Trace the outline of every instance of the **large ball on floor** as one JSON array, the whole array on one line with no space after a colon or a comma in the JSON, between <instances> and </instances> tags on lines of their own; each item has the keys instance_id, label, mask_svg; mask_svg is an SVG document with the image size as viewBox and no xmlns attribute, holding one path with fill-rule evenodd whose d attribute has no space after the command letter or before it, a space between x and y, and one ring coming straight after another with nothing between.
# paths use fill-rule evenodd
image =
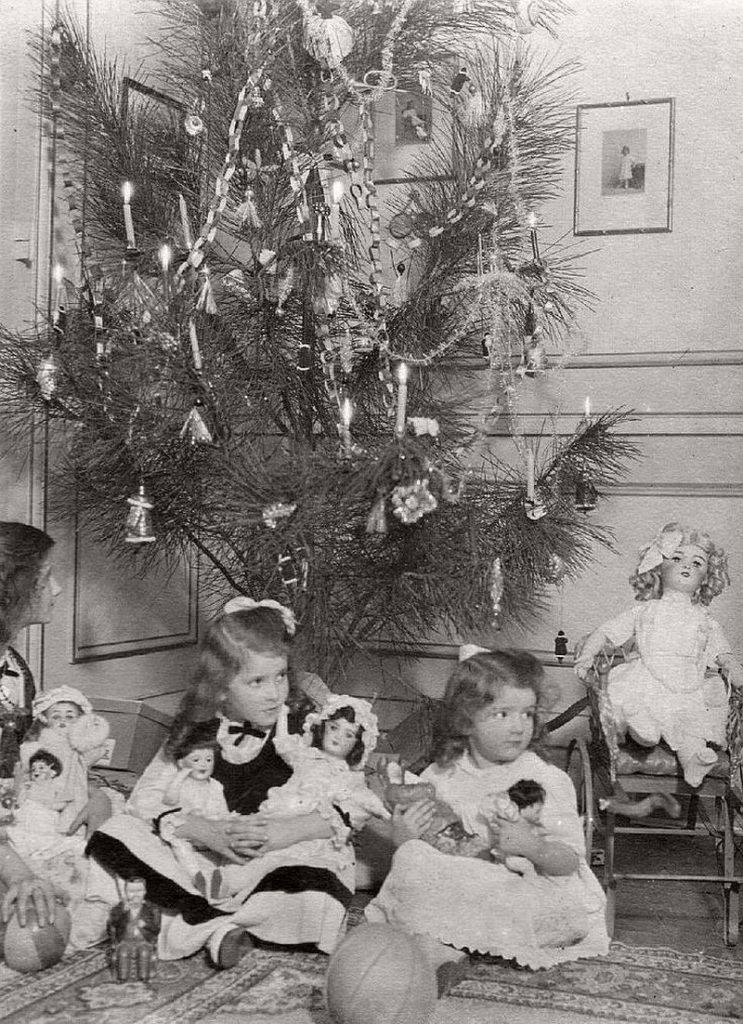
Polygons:
<instances>
[{"instance_id":1,"label":"large ball on floor","mask_svg":"<svg viewBox=\"0 0 743 1024\"><path fill-rule=\"evenodd\" d=\"M55 918L52 924L40 925L33 904L28 904L26 918L26 925L21 927L16 914L11 917L6 926L3 941L4 960L7 967L22 973L33 973L56 964L62 958L69 938L71 923L68 911L61 905L55 906Z\"/></svg>"},{"instance_id":2,"label":"large ball on floor","mask_svg":"<svg viewBox=\"0 0 743 1024\"><path fill-rule=\"evenodd\" d=\"M344 939L330 958L326 979L326 998L330 1014L338 1024L426 1024L433 1012L437 1002L437 985L434 969L413 937L394 927L384 924L365 924L353 929Z\"/></svg>"}]
</instances>

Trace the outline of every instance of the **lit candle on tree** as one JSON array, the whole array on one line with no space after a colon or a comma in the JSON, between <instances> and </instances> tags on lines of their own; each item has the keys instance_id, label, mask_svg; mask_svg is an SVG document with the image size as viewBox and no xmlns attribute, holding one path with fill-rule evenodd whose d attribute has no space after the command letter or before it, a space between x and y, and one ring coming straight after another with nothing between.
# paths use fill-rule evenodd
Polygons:
<instances>
[{"instance_id":1,"label":"lit candle on tree","mask_svg":"<svg viewBox=\"0 0 743 1024\"><path fill-rule=\"evenodd\" d=\"M533 504L535 501L535 462L533 449L528 447L526 453L526 493L527 501Z\"/></svg>"},{"instance_id":2,"label":"lit candle on tree","mask_svg":"<svg viewBox=\"0 0 743 1024\"><path fill-rule=\"evenodd\" d=\"M408 368L405 362L401 362L398 369L398 388L396 424L395 430L397 437L404 437L406 426Z\"/></svg>"},{"instance_id":3,"label":"lit candle on tree","mask_svg":"<svg viewBox=\"0 0 743 1024\"><path fill-rule=\"evenodd\" d=\"M64 269L60 264L56 264L53 269L53 279L55 283L55 293L54 304L57 309L64 308L66 304L65 298L64 277Z\"/></svg>"},{"instance_id":4,"label":"lit candle on tree","mask_svg":"<svg viewBox=\"0 0 743 1024\"><path fill-rule=\"evenodd\" d=\"M179 193L179 205L181 224L185 248L189 251L193 248L193 244L187 206L183 195Z\"/></svg>"},{"instance_id":5,"label":"lit candle on tree","mask_svg":"<svg viewBox=\"0 0 743 1024\"><path fill-rule=\"evenodd\" d=\"M591 407L590 396L586 396L584 406L584 419L588 421L591 417Z\"/></svg>"},{"instance_id":6,"label":"lit candle on tree","mask_svg":"<svg viewBox=\"0 0 743 1024\"><path fill-rule=\"evenodd\" d=\"M341 407L341 413L340 432L343 451L345 455L350 454L352 444L351 440L350 427L352 416L352 405L349 398L345 398Z\"/></svg>"},{"instance_id":7,"label":"lit candle on tree","mask_svg":"<svg viewBox=\"0 0 743 1024\"><path fill-rule=\"evenodd\" d=\"M189 334L192 352L193 365L196 372L201 372L202 368L202 360L197 333L195 324L193 320L189 320Z\"/></svg>"},{"instance_id":8,"label":"lit candle on tree","mask_svg":"<svg viewBox=\"0 0 743 1024\"><path fill-rule=\"evenodd\" d=\"M537 232L539 221L537 214L532 211L529 214L527 218L527 222L530 229L530 236L534 261L540 261L540 256Z\"/></svg>"},{"instance_id":9,"label":"lit candle on tree","mask_svg":"<svg viewBox=\"0 0 743 1024\"><path fill-rule=\"evenodd\" d=\"M169 300L169 270L172 257L172 252L170 248L167 244L163 244L159 251L159 259L162 271L163 291L166 301Z\"/></svg>"},{"instance_id":10,"label":"lit candle on tree","mask_svg":"<svg viewBox=\"0 0 743 1024\"><path fill-rule=\"evenodd\" d=\"M133 190L130 182L125 182L122 188L123 201L123 210L125 229L126 233L127 247L135 250L136 246L131 206L131 201Z\"/></svg>"}]
</instances>

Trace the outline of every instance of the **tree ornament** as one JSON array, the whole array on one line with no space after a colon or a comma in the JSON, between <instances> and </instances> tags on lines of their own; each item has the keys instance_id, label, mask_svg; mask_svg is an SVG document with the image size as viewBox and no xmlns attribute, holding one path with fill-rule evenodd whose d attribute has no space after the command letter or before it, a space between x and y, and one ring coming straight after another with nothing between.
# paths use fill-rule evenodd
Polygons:
<instances>
[{"instance_id":1,"label":"tree ornament","mask_svg":"<svg viewBox=\"0 0 743 1024\"><path fill-rule=\"evenodd\" d=\"M563 630L559 630L554 641L554 653L559 663L562 663L563 658L568 655L568 639Z\"/></svg>"},{"instance_id":2,"label":"tree ornament","mask_svg":"<svg viewBox=\"0 0 743 1024\"><path fill-rule=\"evenodd\" d=\"M399 485L392 490L391 499L393 507L393 514L403 525L411 525L418 521L426 514L435 510L438 506L438 501L430 491L428 478L418 478L412 484L404 485Z\"/></svg>"},{"instance_id":3,"label":"tree ornament","mask_svg":"<svg viewBox=\"0 0 743 1024\"><path fill-rule=\"evenodd\" d=\"M388 531L386 512L386 496L380 491L374 501L367 520L366 529L366 534L386 534Z\"/></svg>"},{"instance_id":4,"label":"tree ornament","mask_svg":"<svg viewBox=\"0 0 743 1024\"><path fill-rule=\"evenodd\" d=\"M263 508L262 515L263 521L266 526L271 529L276 529L279 520L286 519L293 515L297 508L297 503L292 503L276 502Z\"/></svg>"},{"instance_id":5,"label":"tree ornament","mask_svg":"<svg viewBox=\"0 0 743 1024\"><path fill-rule=\"evenodd\" d=\"M55 353L50 351L47 355L43 357L39 364L36 376L36 380L38 384L42 398L46 401L50 401L58 386L59 370L59 366Z\"/></svg>"},{"instance_id":6,"label":"tree ornament","mask_svg":"<svg viewBox=\"0 0 743 1024\"><path fill-rule=\"evenodd\" d=\"M556 553L552 553L549 559L549 580L556 584L561 583L567 571L567 567L562 557Z\"/></svg>"},{"instance_id":7,"label":"tree ornament","mask_svg":"<svg viewBox=\"0 0 743 1024\"><path fill-rule=\"evenodd\" d=\"M525 376L532 378L545 372L546 368L546 355L540 334L534 336L525 338L523 372Z\"/></svg>"},{"instance_id":8,"label":"tree ornament","mask_svg":"<svg viewBox=\"0 0 743 1024\"><path fill-rule=\"evenodd\" d=\"M204 268L202 272L203 281L197 298L196 309L211 315L215 315L218 311L214 297L214 293L208 269Z\"/></svg>"},{"instance_id":9,"label":"tree ornament","mask_svg":"<svg viewBox=\"0 0 743 1024\"><path fill-rule=\"evenodd\" d=\"M501 611L501 606L504 589L504 579L500 557L496 557L492 564L490 576L490 596L494 619L497 619Z\"/></svg>"},{"instance_id":10,"label":"tree ornament","mask_svg":"<svg viewBox=\"0 0 743 1024\"><path fill-rule=\"evenodd\" d=\"M127 499L128 505L130 506L126 521L126 531L125 542L134 544L153 543L155 539L152 527L152 512L153 506L146 493L144 483L140 483L138 492Z\"/></svg>"},{"instance_id":11,"label":"tree ornament","mask_svg":"<svg viewBox=\"0 0 743 1024\"><path fill-rule=\"evenodd\" d=\"M597 491L588 472L584 470L580 472L576 485L575 508L579 511L586 513L594 510L597 506Z\"/></svg>"},{"instance_id":12,"label":"tree ornament","mask_svg":"<svg viewBox=\"0 0 743 1024\"><path fill-rule=\"evenodd\" d=\"M336 68L351 51L354 41L353 31L347 22L339 16L335 15L324 19L319 13L306 15L304 26L304 46L308 53L325 68Z\"/></svg>"},{"instance_id":13,"label":"tree ornament","mask_svg":"<svg viewBox=\"0 0 743 1024\"><path fill-rule=\"evenodd\" d=\"M187 135L191 137L197 137L203 133L205 126L201 117L194 113L188 115L184 121L184 129Z\"/></svg>"},{"instance_id":14,"label":"tree ornament","mask_svg":"<svg viewBox=\"0 0 743 1024\"><path fill-rule=\"evenodd\" d=\"M517 32L521 34L530 34L538 24L541 13L541 4L540 0L514 0L515 27Z\"/></svg>"},{"instance_id":15,"label":"tree ornament","mask_svg":"<svg viewBox=\"0 0 743 1024\"><path fill-rule=\"evenodd\" d=\"M245 191L243 202L238 207L236 212L241 224L251 228L262 228L262 222L258 214L254 199L254 193L252 188L248 187Z\"/></svg>"},{"instance_id":16,"label":"tree ornament","mask_svg":"<svg viewBox=\"0 0 743 1024\"><path fill-rule=\"evenodd\" d=\"M192 445L201 444L210 444L214 441L212 435L204 419L202 412L204 406L202 400L197 398L188 414L180 432L181 438L188 438Z\"/></svg>"}]
</instances>

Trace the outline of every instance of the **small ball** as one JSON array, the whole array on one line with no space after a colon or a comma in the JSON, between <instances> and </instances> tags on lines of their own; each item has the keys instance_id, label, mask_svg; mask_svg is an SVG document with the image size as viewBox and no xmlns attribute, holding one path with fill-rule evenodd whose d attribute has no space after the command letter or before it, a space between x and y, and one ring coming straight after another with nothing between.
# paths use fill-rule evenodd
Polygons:
<instances>
[{"instance_id":1,"label":"small ball","mask_svg":"<svg viewBox=\"0 0 743 1024\"><path fill-rule=\"evenodd\" d=\"M384 924L365 924L353 929L340 944L330 958L326 979L326 995L328 1010L337 1024L426 1024L433 1013L437 1002L437 984L434 969L413 937L394 927Z\"/></svg>"},{"instance_id":2,"label":"small ball","mask_svg":"<svg viewBox=\"0 0 743 1024\"><path fill-rule=\"evenodd\" d=\"M10 969L23 973L33 973L54 965L62 958L69 938L71 923L68 911L61 905L55 906L55 918L52 924L40 925L32 903L27 906L26 925L22 928L15 913L11 917L5 929L3 949L5 963Z\"/></svg>"}]
</instances>

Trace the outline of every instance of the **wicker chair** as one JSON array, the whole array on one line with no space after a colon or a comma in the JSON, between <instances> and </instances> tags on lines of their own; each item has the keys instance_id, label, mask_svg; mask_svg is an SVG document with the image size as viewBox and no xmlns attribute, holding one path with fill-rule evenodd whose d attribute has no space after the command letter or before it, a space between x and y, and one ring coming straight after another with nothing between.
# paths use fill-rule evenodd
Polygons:
<instances>
[{"instance_id":1,"label":"wicker chair","mask_svg":"<svg viewBox=\"0 0 743 1024\"><path fill-rule=\"evenodd\" d=\"M619 743L607 695L607 677L611 667L632 656L632 650L608 646L597 656L588 684L590 740L574 739L568 749L568 771L576 786L580 812L584 817L587 852L591 853L596 829L604 833L604 867L603 882L607 896L607 927L613 935L618 882L636 880L669 880L704 883L721 882L724 894L724 941L730 946L737 944L739 931L739 891L743 876L735 873L735 819L743 804L741 789L741 765L743 761L743 694L733 690L730 699L726 750L719 753L717 763L698 788L687 785L676 756L664 743L650 749L631 743ZM713 842L717 873L708 875L628 873L615 870L615 843L624 835L651 835L680 837L707 837ZM631 815L621 812L622 804L631 808L631 801L656 794L669 804L677 802L686 809L681 818L651 816L636 823ZM714 809L711 817L705 812L708 805Z\"/></svg>"}]
</instances>

